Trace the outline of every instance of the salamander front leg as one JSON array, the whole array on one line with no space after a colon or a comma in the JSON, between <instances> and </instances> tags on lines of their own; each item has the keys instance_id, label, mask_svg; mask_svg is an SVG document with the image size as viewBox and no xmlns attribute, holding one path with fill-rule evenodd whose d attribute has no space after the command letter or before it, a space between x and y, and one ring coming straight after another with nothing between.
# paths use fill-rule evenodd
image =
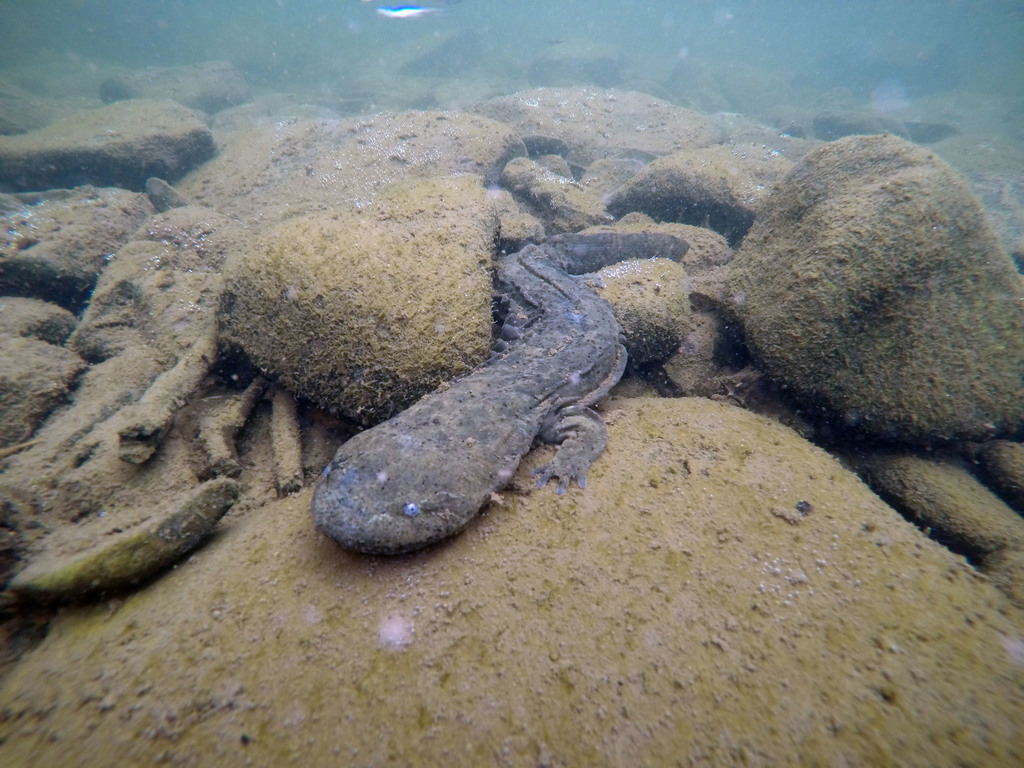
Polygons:
<instances>
[{"instance_id":1,"label":"salamander front leg","mask_svg":"<svg viewBox=\"0 0 1024 768\"><path fill-rule=\"evenodd\" d=\"M538 437L545 442L560 444L552 461L536 469L531 473L537 477L537 487L542 489L551 478L558 478L557 494L561 495L566 492L571 481L575 480L581 489L587 486L587 471L602 452L607 442L607 429L599 414L589 407L574 405L560 410L542 429Z\"/></svg>"}]
</instances>

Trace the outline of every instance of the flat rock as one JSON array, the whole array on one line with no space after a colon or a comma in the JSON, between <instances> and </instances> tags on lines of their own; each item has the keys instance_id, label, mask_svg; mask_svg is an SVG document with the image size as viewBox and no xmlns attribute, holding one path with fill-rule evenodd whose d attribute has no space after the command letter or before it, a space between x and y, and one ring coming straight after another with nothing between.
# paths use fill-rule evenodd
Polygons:
<instances>
[{"instance_id":1,"label":"flat rock","mask_svg":"<svg viewBox=\"0 0 1024 768\"><path fill-rule=\"evenodd\" d=\"M837 421L886 438L914 442L986 438L1019 429L1024 422L1024 314L1022 278L1002 248L966 183L944 162L926 150L890 135L850 137L815 149L777 186L731 264L728 294L744 326L749 343L770 375L812 408L824 407Z\"/></svg>"},{"instance_id":2,"label":"flat rock","mask_svg":"<svg viewBox=\"0 0 1024 768\"><path fill-rule=\"evenodd\" d=\"M70 190L53 190L43 194L19 194L17 206L0 215L0 292L44 299L76 312L81 310L111 256L155 210L146 196L121 189L83 186Z\"/></svg>"},{"instance_id":3,"label":"flat rock","mask_svg":"<svg viewBox=\"0 0 1024 768\"><path fill-rule=\"evenodd\" d=\"M150 67L140 70L122 73L103 81L100 87L100 95L103 102L108 104L127 99L171 99L190 108L209 113L214 113L226 108L243 104L251 100L252 93L242 74L231 64L225 61L210 61L192 65L171 67Z\"/></svg>"},{"instance_id":4,"label":"flat rock","mask_svg":"<svg viewBox=\"0 0 1024 768\"><path fill-rule=\"evenodd\" d=\"M1019 715L1024 707L1024 615L961 559L928 539L833 459L785 428L741 409L698 399L608 401L609 442L582 491L535 490L530 470L551 456L547 448L529 454L514 482L462 535L414 555L374 559L345 552L312 528L308 490L234 519L188 563L129 599L90 609L64 609L44 639L0 679L1 733L7 766L97 764L129 748L134 761L231 764L243 752L255 764L402 764L480 765L506 753L508 765L598 765L679 763L775 765L1016 765L1024 761Z\"/></svg>"},{"instance_id":5,"label":"flat rock","mask_svg":"<svg viewBox=\"0 0 1024 768\"><path fill-rule=\"evenodd\" d=\"M199 485L176 504L155 507L145 521L127 530L118 529L111 531L109 523L98 519L66 528L48 538L46 547L6 587L21 600L33 602L67 601L135 586L167 568L203 543L212 533L219 520L236 500L239 490L236 482L228 478L218 478ZM109 530L85 532L83 528Z\"/></svg>"},{"instance_id":6,"label":"flat rock","mask_svg":"<svg viewBox=\"0 0 1024 768\"><path fill-rule=\"evenodd\" d=\"M147 178L156 176L173 181L214 154L213 135L196 113L173 101L140 100L117 103L64 116L45 127L15 136L0 136L0 189L17 191L75 187L79 185L114 186L141 191Z\"/></svg>"}]
</instances>

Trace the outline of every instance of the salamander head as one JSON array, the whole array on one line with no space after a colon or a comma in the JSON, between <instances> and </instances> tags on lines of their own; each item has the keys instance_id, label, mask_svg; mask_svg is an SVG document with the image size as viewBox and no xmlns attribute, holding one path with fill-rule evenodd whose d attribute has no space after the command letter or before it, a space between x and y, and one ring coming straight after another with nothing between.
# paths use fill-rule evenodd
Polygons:
<instances>
[{"instance_id":1,"label":"salamander head","mask_svg":"<svg viewBox=\"0 0 1024 768\"><path fill-rule=\"evenodd\" d=\"M399 476L402 466L379 468L366 466L365 456L354 456L349 462L340 454L326 468L316 483L311 508L316 527L346 548L369 554L396 554L418 549L452 535L467 524L473 515L459 514L457 500L442 488Z\"/></svg>"}]
</instances>

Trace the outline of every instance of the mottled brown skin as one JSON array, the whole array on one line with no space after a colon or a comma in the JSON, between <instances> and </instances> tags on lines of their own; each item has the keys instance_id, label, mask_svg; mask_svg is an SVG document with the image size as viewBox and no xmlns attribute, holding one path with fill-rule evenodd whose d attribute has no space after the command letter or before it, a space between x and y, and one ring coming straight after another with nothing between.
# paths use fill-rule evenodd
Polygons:
<instances>
[{"instance_id":1,"label":"mottled brown skin","mask_svg":"<svg viewBox=\"0 0 1024 768\"><path fill-rule=\"evenodd\" d=\"M489 360L472 373L427 396L402 413L344 443L316 483L311 509L317 528L348 549L375 554L394 554L418 549L461 531L495 492L507 484L535 439L561 444L551 462L535 470L540 488L551 478L558 478L557 493L564 493L573 479L584 489L587 471L603 450L607 439L606 427L593 407L621 377L626 361L620 327L609 304L575 274L588 273L626 258L682 257L688 246L684 241L668 235L605 233L557 236L497 260L497 287L509 305L500 340Z\"/></svg>"}]
</instances>

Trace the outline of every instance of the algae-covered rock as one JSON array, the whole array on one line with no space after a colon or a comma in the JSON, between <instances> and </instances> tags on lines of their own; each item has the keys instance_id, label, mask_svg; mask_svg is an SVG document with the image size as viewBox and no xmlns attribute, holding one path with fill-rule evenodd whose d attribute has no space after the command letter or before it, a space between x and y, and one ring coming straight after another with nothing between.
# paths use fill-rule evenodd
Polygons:
<instances>
[{"instance_id":1,"label":"algae-covered rock","mask_svg":"<svg viewBox=\"0 0 1024 768\"><path fill-rule=\"evenodd\" d=\"M227 478L219 478L197 486L172 511L154 510L152 520L128 531L114 530L101 533L95 529L110 527L103 520L97 520L85 525L93 529L91 535L74 526L51 536L44 551L33 557L29 565L12 579L6 588L21 599L36 602L74 599L133 586L162 571L192 551L208 538L219 520L235 501L239 492L237 482Z\"/></svg>"},{"instance_id":2,"label":"algae-covered rock","mask_svg":"<svg viewBox=\"0 0 1024 768\"><path fill-rule=\"evenodd\" d=\"M690 307L685 271L679 263L663 258L648 259L632 259L604 268L597 273L603 285L597 292L612 304L616 318L622 327L630 366L642 366L662 361L671 355L689 329Z\"/></svg>"},{"instance_id":3,"label":"algae-covered rock","mask_svg":"<svg viewBox=\"0 0 1024 768\"><path fill-rule=\"evenodd\" d=\"M330 216L318 215L291 219L271 229L233 259L225 269L227 287L221 313L223 338L243 348L254 362L294 392L324 407L367 423L384 420L453 376L469 371L486 357L491 338L491 280L488 270L497 222L478 177L467 176L396 184L372 204Z\"/></svg>"},{"instance_id":4,"label":"algae-covered rock","mask_svg":"<svg viewBox=\"0 0 1024 768\"><path fill-rule=\"evenodd\" d=\"M13 190L41 190L60 187L67 188L85 184L117 186L141 192L148 177L156 176L173 181L212 155L215 149L212 134L196 113L172 101L133 100L75 113L59 119L46 127L16 136L0 136L0 186Z\"/></svg>"},{"instance_id":5,"label":"algae-covered rock","mask_svg":"<svg viewBox=\"0 0 1024 768\"><path fill-rule=\"evenodd\" d=\"M812 151L774 191L731 265L730 293L750 344L770 375L806 401L823 404L836 418L872 433L907 441L983 438L1017 429L1024 420L1024 285L962 178L932 153L890 135L847 138Z\"/></svg>"},{"instance_id":6,"label":"algae-covered rock","mask_svg":"<svg viewBox=\"0 0 1024 768\"><path fill-rule=\"evenodd\" d=\"M336 765L559 766L668 765L1019 765L1024 759L1020 719L1024 681L1022 614L959 558L922 535L827 454L776 423L730 406L697 399L606 400L610 439L584 490L537 490L529 471L550 458L550 447L529 454L514 485L461 535L415 555L374 559L345 552L313 529L308 490L238 518L188 563L122 603L61 612L43 641L0 679L0 729L6 766L103 764L129 750L135 763Z\"/></svg>"},{"instance_id":7,"label":"algae-covered rock","mask_svg":"<svg viewBox=\"0 0 1024 768\"><path fill-rule=\"evenodd\" d=\"M656 159L612 194L607 204L609 212L618 217L631 211L640 211L657 220L706 226L721 234L732 244L743 238L753 222L757 208L775 183L792 167L792 163L781 155L766 153L756 148L717 145L709 147L684 151Z\"/></svg>"},{"instance_id":8,"label":"algae-covered rock","mask_svg":"<svg viewBox=\"0 0 1024 768\"><path fill-rule=\"evenodd\" d=\"M682 258L681 263L689 275L697 274L727 263L733 258L733 252L724 238L719 234L707 228L671 222L657 222L643 213L633 212L610 224L587 228L588 233L604 231L629 233L634 232L654 232L668 234L686 241L689 246Z\"/></svg>"}]
</instances>

